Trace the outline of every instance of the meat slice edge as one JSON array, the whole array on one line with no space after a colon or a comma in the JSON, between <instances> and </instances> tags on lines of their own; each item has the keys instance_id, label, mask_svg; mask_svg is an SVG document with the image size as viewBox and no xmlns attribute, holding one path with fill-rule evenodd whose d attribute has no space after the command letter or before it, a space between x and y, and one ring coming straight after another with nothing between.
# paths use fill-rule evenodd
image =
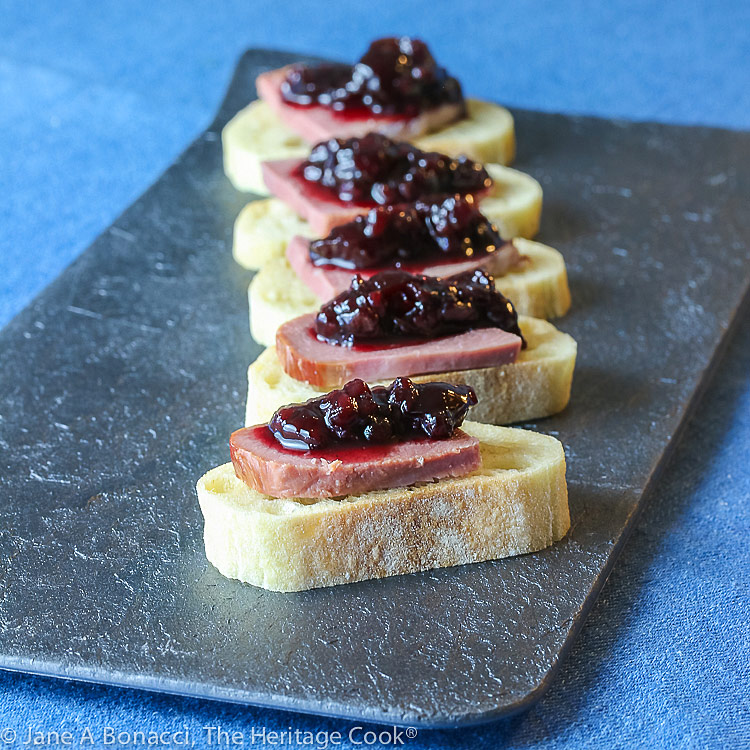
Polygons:
<instances>
[{"instance_id":1,"label":"meat slice edge","mask_svg":"<svg viewBox=\"0 0 750 750\"><path fill-rule=\"evenodd\" d=\"M277 445L264 424L237 430L230 436L230 453L236 476L258 492L276 498L318 498L354 495L376 490L400 487L468 474L481 466L479 440L458 429L450 438L438 440L420 438L384 444L332 447L324 451L291 451Z\"/></svg>"},{"instance_id":2,"label":"meat slice edge","mask_svg":"<svg viewBox=\"0 0 750 750\"><path fill-rule=\"evenodd\" d=\"M481 328L454 335L428 340L395 340L383 346L376 343L350 347L331 345L316 338L314 326L316 313L308 313L285 323L277 330L276 349L281 366L290 377L323 389L336 388L356 377L371 382L405 376L502 366L516 360L522 344L521 337L498 328Z\"/></svg>"}]
</instances>

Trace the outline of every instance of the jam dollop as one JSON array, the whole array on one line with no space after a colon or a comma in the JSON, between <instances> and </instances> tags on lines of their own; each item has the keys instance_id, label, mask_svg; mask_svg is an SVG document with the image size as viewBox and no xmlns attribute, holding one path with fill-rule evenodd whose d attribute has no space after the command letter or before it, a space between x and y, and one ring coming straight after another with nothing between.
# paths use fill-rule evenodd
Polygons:
<instances>
[{"instance_id":1,"label":"jam dollop","mask_svg":"<svg viewBox=\"0 0 750 750\"><path fill-rule=\"evenodd\" d=\"M416 384L408 378L400 377L387 387L381 386L371 387L360 379L351 380L342 388L300 404L287 405L277 410L268 424L269 431L283 447L293 450L320 449L343 443L382 443L394 440L426 436L431 439L449 438L462 423L469 408L478 402L472 386L435 382Z\"/></svg>"},{"instance_id":2,"label":"jam dollop","mask_svg":"<svg viewBox=\"0 0 750 750\"><path fill-rule=\"evenodd\" d=\"M459 116L465 116L465 103L459 82L438 65L424 42L404 36L379 39L373 42L363 57L354 66L327 63L314 66L296 65L291 68L281 86L282 100L297 106L309 106L320 105L340 112L409 117L415 117L422 111L453 103L460 107Z\"/></svg>"},{"instance_id":3,"label":"jam dollop","mask_svg":"<svg viewBox=\"0 0 750 750\"><path fill-rule=\"evenodd\" d=\"M481 212L472 196L455 195L435 202L419 201L413 204L400 204L375 208L347 223L336 227L325 238L313 241L310 245L310 258L315 266L333 266L349 269L371 268L383 265L399 266L403 263L425 262L432 259L477 258L493 253L506 244L498 230Z\"/></svg>"},{"instance_id":4,"label":"jam dollop","mask_svg":"<svg viewBox=\"0 0 750 750\"><path fill-rule=\"evenodd\" d=\"M491 188L492 180L483 166L464 157L453 158L436 152L425 152L407 143L394 141L381 134L371 132L362 137L342 139L330 139L314 146L309 157L294 168L292 175L307 186L312 186L324 196L343 203L363 206L390 205L453 195L479 194Z\"/></svg>"},{"instance_id":5,"label":"jam dollop","mask_svg":"<svg viewBox=\"0 0 750 750\"><path fill-rule=\"evenodd\" d=\"M518 323L517 313L511 302L495 288L494 278L479 268L446 279L413 274L396 269L380 272L365 280L357 274L352 281L350 288L322 306L315 318L315 333L319 339L334 345L351 346L361 341L386 340L403 337L414 338L433 338L460 333L477 328L499 328L519 336L525 345Z\"/></svg>"}]
</instances>

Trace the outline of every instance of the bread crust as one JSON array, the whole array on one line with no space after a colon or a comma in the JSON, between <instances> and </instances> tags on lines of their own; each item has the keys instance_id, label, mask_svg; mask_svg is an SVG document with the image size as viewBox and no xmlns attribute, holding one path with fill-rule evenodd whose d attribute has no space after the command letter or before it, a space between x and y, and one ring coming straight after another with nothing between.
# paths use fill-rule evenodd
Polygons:
<instances>
[{"instance_id":1,"label":"bread crust","mask_svg":"<svg viewBox=\"0 0 750 750\"><path fill-rule=\"evenodd\" d=\"M571 298L565 261L560 252L548 246L519 237L513 241L520 254L528 260L516 269L512 269L496 279L496 287L513 302L519 314L540 319L552 319L564 316L570 310Z\"/></svg>"},{"instance_id":2,"label":"bread crust","mask_svg":"<svg viewBox=\"0 0 750 750\"><path fill-rule=\"evenodd\" d=\"M415 382L440 381L471 385L477 393L478 403L471 411L472 418L476 421L497 425L502 425L542 418L563 410L569 401L571 386L577 351L576 341L546 321L521 317L520 324L528 345L514 363L492 368L473 369L411 377ZM291 403L297 403L322 395L324 391L306 383L295 380L283 371L274 347L269 347L248 367L248 391L245 422L248 426L268 421L279 406Z\"/></svg>"},{"instance_id":3,"label":"bread crust","mask_svg":"<svg viewBox=\"0 0 750 750\"><path fill-rule=\"evenodd\" d=\"M253 270L261 269L271 262L285 257L286 247L295 235L313 238L314 234L309 224L298 216L283 202L275 198L267 198L250 202L242 209L235 222L233 230L233 256L236 262L243 267Z\"/></svg>"},{"instance_id":4,"label":"bread crust","mask_svg":"<svg viewBox=\"0 0 750 750\"><path fill-rule=\"evenodd\" d=\"M254 491L235 477L231 463L213 469L198 480L197 491L203 516L206 557L223 575L274 591L289 592L493 559L537 551L562 538L570 526L563 446L554 438L529 431L466 422L463 429L480 439L483 466L468 476L409 487L318 501L270 498Z\"/></svg>"},{"instance_id":5,"label":"bread crust","mask_svg":"<svg viewBox=\"0 0 750 750\"><path fill-rule=\"evenodd\" d=\"M533 241L518 239L514 241L522 255L527 259L518 269L496 278L496 287L512 301L520 314L537 318L552 318L564 315L570 307L571 299L564 259L557 250ZM251 334L256 341L265 346L274 346L277 328L288 320L317 310L322 303L297 276L285 257L269 261L256 275L248 288Z\"/></svg>"},{"instance_id":6,"label":"bread crust","mask_svg":"<svg viewBox=\"0 0 750 750\"><path fill-rule=\"evenodd\" d=\"M262 161L306 156L311 148L301 137L285 126L267 103L259 99L242 109L227 123L222 132L223 157L225 174L238 190L268 195L261 173L260 165ZM498 105L474 99L467 99L467 118L447 126L436 132L411 139L415 146L428 151L439 151L450 156L464 155L476 161L508 165L515 156L515 137L513 117L507 109Z\"/></svg>"}]
</instances>

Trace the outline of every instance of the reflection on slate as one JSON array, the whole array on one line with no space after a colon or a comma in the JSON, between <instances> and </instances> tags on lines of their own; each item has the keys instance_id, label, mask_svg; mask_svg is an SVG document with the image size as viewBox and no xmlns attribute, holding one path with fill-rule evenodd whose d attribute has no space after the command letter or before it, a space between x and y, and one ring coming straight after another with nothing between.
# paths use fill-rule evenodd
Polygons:
<instances>
[{"instance_id":1,"label":"reflection on slate","mask_svg":"<svg viewBox=\"0 0 750 750\"><path fill-rule=\"evenodd\" d=\"M518 709L538 697L594 599L645 491L745 293L750 272L748 212L750 145L748 134L518 112L519 166L540 179L546 193L541 239L562 249L568 261L575 308L559 325L578 339L580 354L571 405L564 414L531 426L560 437L568 451L572 530L565 540L540 554L290 595L271 593L224 579L205 560L194 483L203 471L228 459L227 435L242 423L246 366L260 350L249 338L245 292L250 275L232 263L231 224L247 198L233 190L222 174L220 132L226 120L252 97L255 74L291 61L292 55L256 51L245 54L217 120L134 206L0 334L1 553L4 569L0 583L0 667L379 721L444 726L481 721Z\"/></svg>"}]
</instances>

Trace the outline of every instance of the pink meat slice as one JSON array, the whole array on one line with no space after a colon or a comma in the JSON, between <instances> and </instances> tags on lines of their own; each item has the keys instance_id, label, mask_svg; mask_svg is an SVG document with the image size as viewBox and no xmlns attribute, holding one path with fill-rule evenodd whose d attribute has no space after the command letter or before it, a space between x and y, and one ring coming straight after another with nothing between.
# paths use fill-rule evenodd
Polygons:
<instances>
[{"instance_id":1,"label":"pink meat slice","mask_svg":"<svg viewBox=\"0 0 750 750\"><path fill-rule=\"evenodd\" d=\"M331 138L361 137L370 132L378 132L393 138L413 138L436 130L460 118L462 107L458 104L447 104L428 110L413 118L394 116L353 116L349 113L339 114L327 107L319 106L300 107L287 104L281 96L281 85L290 66L260 74L256 80L256 88L259 95L279 117L284 124L311 144Z\"/></svg>"},{"instance_id":2,"label":"pink meat slice","mask_svg":"<svg viewBox=\"0 0 750 750\"><path fill-rule=\"evenodd\" d=\"M237 430L230 438L230 452L236 476L253 489L275 498L317 498L355 495L375 490L408 486L417 483L465 475L481 467L479 440L457 429L450 438L438 440L422 438L378 445L344 446L315 451L299 451L287 450L277 443L264 424Z\"/></svg>"},{"instance_id":3,"label":"pink meat slice","mask_svg":"<svg viewBox=\"0 0 750 750\"><path fill-rule=\"evenodd\" d=\"M289 243L286 252L290 265L299 277L318 298L324 301L329 300L348 289L356 273L366 279L385 269L377 268L352 270L314 265L309 254L309 239L296 235ZM475 259L421 265L411 264L403 269L411 273L433 276L446 277L480 268L497 277L506 273L521 261L520 253L512 243L508 243L494 253Z\"/></svg>"},{"instance_id":4,"label":"pink meat slice","mask_svg":"<svg viewBox=\"0 0 750 750\"><path fill-rule=\"evenodd\" d=\"M521 337L498 328L475 329L459 334L427 340L422 339L394 340L388 344L370 343L348 347L329 344L318 339L314 327L316 313L309 313L284 323L276 333L276 349L281 366L290 377L327 390L338 387L356 377L371 382L406 376L499 366L515 361L521 348Z\"/></svg>"},{"instance_id":5,"label":"pink meat slice","mask_svg":"<svg viewBox=\"0 0 750 750\"><path fill-rule=\"evenodd\" d=\"M314 233L324 237L336 226L347 222L368 211L366 207L347 206L334 199L323 200L307 195L304 184L293 177L291 172L299 163L300 159L286 159L265 162L261 164L264 181L270 193L289 205L297 214L309 223Z\"/></svg>"}]
</instances>

